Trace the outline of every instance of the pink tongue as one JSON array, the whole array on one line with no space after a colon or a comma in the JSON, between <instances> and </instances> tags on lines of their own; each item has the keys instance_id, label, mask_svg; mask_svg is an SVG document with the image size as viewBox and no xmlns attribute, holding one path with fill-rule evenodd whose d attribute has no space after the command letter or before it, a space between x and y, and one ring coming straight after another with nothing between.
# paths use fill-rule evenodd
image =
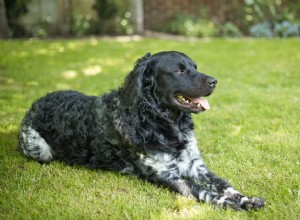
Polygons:
<instances>
[{"instance_id":1,"label":"pink tongue","mask_svg":"<svg viewBox=\"0 0 300 220\"><path fill-rule=\"evenodd\" d=\"M210 108L210 106L207 100L199 98L188 98L194 103L200 103L200 104L204 109L209 110Z\"/></svg>"}]
</instances>

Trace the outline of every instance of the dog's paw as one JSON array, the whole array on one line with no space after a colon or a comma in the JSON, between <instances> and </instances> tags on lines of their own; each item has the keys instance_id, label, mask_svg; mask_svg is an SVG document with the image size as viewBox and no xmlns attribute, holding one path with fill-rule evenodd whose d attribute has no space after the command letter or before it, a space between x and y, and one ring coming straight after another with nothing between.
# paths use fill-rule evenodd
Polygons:
<instances>
[{"instance_id":1,"label":"dog's paw","mask_svg":"<svg viewBox=\"0 0 300 220\"><path fill-rule=\"evenodd\" d=\"M248 211L249 210L257 210L263 207L264 207L265 203L264 199L259 197L244 197L241 201L241 208Z\"/></svg>"},{"instance_id":2,"label":"dog's paw","mask_svg":"<svg viewBox=\"0 0 300 220\"><path fill-rule=\"evenodd\" d=\"M230 187L225 190L224 191L224 196L226 196L237 203L238 205L239 203L240 208L244 210L257 210L261 208L265 205L265 201L261 198L257 197L247 197L242 194L231 187Z\"/></svg>"}]
</instances>

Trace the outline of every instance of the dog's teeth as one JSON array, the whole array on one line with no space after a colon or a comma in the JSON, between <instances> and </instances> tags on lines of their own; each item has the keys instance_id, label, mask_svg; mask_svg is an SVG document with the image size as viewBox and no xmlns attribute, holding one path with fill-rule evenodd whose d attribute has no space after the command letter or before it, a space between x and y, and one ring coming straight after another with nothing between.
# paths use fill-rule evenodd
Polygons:
<instances>
[{"instance_id":1,"label":"dog's teeth","mask_svg":"<svg viewBox=\"0 0 300 220\"><path fill-rule=\"evenodd\" d=\"M183 96L178 96L176 97L177 99L178 100L185 104L196 105L199 107L198 104L200 103L195 103L187 98L186 98Z\"/></svg>"}]
</instances>

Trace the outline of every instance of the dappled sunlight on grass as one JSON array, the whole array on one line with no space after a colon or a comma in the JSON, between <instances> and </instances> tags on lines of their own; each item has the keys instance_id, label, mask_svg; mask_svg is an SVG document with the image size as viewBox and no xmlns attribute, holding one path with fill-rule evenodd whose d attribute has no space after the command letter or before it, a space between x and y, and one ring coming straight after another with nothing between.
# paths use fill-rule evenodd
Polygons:
<instances>
[{"instance_id":1,"label":"dappled sunlight on grass","mask_svg":"<svg viewBox=\"0 0 300 220\"><path fill-rule=\"evenodd\" d=\"M111 66L117 65L123 62L124 61L123 58L119 57L121 58L105 58L101 59L101 60L100 62L104 64L102 65L106 65Z\"/></svg>"},{"instance_id":2,"label":"dappled sunlight on grass","mask_svg":"<svg viewBox=\"0 0 300 220\"><path fill-rule=\"evenodd\" d=\"M62 72L62 76L66 79L73 79L77 77L78 75L77 71L73 70L66 70Z\"/></svg>"},{"instance_id":3,"label":"dappled sunlight on grass","mask_svg":"<svg viewBox=\"0 0 300 220\"><path fill-rule=\"evenodd\" d=\"M174 207L172 210L168 209L169 210L164 210L161 215L161 219L191 219L195 218L200 219L207 219L207 209L210 205L204 205L197 202L193 199L192 198L188 198L181 196L177 195L176 194L174 203Z\"/></svg>"},{"instance_id":4,"label":"dappled sunlight on grass","mask_svg":"<svg viewBox=\"0 0 300 220\"><path fill-rule=\"evenodd\" d=\"M49 51L45 49L41 48L42 49L38 49L34 52L38 55L49 55Z\"/></svg>"},{"instance_id":5,"label":"dappled sunlight on grass","mask_svg":"<svg viewBox=\"0 0 300 220\"><path fill-rule=\"evenodd\" d=\"M73 70L64 70L61 74L64 79L69 80L75 79L79 77L81 77L80 73L85 76L95 76L101 73L102 71L102 70L101 66L97 65L92 65L94 66L88 66L79 71Z\"/></svg>"},{"instance_id":6,"label":"dappled sunlight on grass","mask_svg":"<svg viewBox=\"0 0 300 220\"><path fill-rule=\"evenodd\" d=\"M197 219L201 220L214 219L234 219L238 220L242 218L243 218L241 214L237 212L235 212L231 210L224 210L215 208L212 206L208 204L200 203L191 198L187 198L176 194L174 202L173 200L174 205L173 209L164 209L161 214L159 219L181 219ZM234 216L230 216L233 214L234 212Z\"/></svg>"},{"instance_id":7,"label":"dappled sunlight on grass","mask_svg":"<svg viewBox=\"0 0 300 220\"><path fill-rule=\"evenodd\" d=\"M77 48L78 44L74 42L70 41L72 42L69 42L66 44L68 48L69 49L73 50Z\"/></svg>"},{"instance_id":8,"label":"dappled sunlight on grass","mask_svg":"<svg viewBox=\"0 0 300 220\"><path fill-rule=\"evenodd\" d=\"M102 70L101 66L97 65L93 66L90 66L83 69L83 74L86 76L94 76L99 74L103 71Z\"/></svg>"},{"instance_id":9,"label":"dappled sunlight on grass","mask_svg":"<svg viewBox=\"0 0 300 220\"><path fill-rule=\"evenodd\" d=\"M23 58L30 56L29 55L28 51L21 51L18 53L18 57Z\"/></svg>"},{"instance_id":10,"label":"dappled sunlight on grass","mask_svg":"<svg viewBox=\"0 0 300 220\"><path fill-rule=\"evenodd\" d=\"M91 45L96 46L98 45L98 40L95 38L91 38L90 41Z\"/></svg>"}]
</instances>

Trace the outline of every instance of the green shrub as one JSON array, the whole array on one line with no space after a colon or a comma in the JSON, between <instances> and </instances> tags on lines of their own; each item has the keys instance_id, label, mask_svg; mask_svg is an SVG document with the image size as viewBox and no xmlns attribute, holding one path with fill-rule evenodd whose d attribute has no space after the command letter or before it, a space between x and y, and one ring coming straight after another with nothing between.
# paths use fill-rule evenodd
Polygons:
<instances>
[{"instance_id":1,"label":"green shrub","mask_svg":"<svg viewBox=\"0 0 300 220\"><path fill-rule=\"evenodd\" d=\"M259 23L254 25L250 27L249 31L251 36L254 37L265 37L269 38L273 37L273 34L271 24L267 22L262 22L264 23Z\"/></svg>"},{"instance_id":2,"label":"green shrub","mask_svg":"<svg viewBox=\"0 0 300 220\"><path fill-rule=\"evenodd\" d=\"M28 11L27 4L31 1L29 0L4 0L5 2L6 13L10 30L11 33L10 33L12 37L20 37L24 36L28 34L23 26L19 21L19 17L22 15L27 13Z\"/></svg>"},{"instance_id":3,"label":"green shrub","mask_svg":"<svg viewBox=\"0 0 300 220\"><path fill-rule=\"evenodd\" d=\"M182 14L178 14L166 25L161 29L165 32L166 32L178 35L182 35L190 37L211 37L216 35L217 31L217 29L214 23L210 21L203 19L195 18L188 15Z\"/></svg>"},{"instance_id":4,"label":"green shrub","mask_svg":"<svg viewBox=\"0 0 300 220\"><path fill-rule=\"evenodd\" d=\"M226 22L225 24L220 26L219 28L219 32L220 36L227 37L241 37L242 35L242 33L236 25L231 22Z\"/></svg>"},{"instance_id":5,"label":"green shrub","mask_svg":"<svg viewBox=\"0 0 300 220\"><path fill-rule=\"evenodd\" d=\"M30 35L36 38L47 38L49 35L49 30L51 23L51 17L48 17L42 20L38 20L35 24L33 24L31 29L30 31Z\"/></svg>"},{"instance_id":6,"label":"green shrub","mask_svg":"<svg viewBox=\"0 0 300 220\"><path fill-rule=\"evenodd\" d=\"M296 26L292 27L295 23L299 22L299 18L300 1L298 0L275 1L271 0L244 0L245 3L243 7L245 14L245 22L244 26L250 29L258 29L261 31L265 31L265 36L270 36L270 30L266 30L271 28L272 35L284 36L286 34L281 32L285 32L285 28L288 31L287 36L289 35L293 36L297 36L296 32ZM275 25L280 33L275 33Z\"/></svg>"},{"instance_id":7,"label":"green shrub","mask_svg":"<svg viewBox=\"0 0 300 220\"><path fill-rule=\"evenodd\" d=\"M288 21L283 21L283 22L275 24L274 31L275 35L281 37L288 37L299 36L299 25L296 24Z\"/></svg>"},{"instance_id":8,"label":"green shrub","mask_svg":"<svg viewBox=\"0 0 300 220\"><path fill-rule=\"evenodd\" d=\"M92 19L91 15L86 15L76 14L72 16L71 32L77 36L82 36L91 34L95 34L99 32L97 25L97 22Z\"/></svg>"},{"instance_id":9,"label":"green shrub","mask_svg":"<svg viewBox=\"0 0 300 220\"><path fill-rule=\"evenodd\" d=\"M259 23L252 26L249 31L251 36L256 37L267 37L269 38L274 36L281 37L294 37L299 36L300 32L299 25L295 23L287 21L283 21L275 24L274 28L272 28L272 25L268 22Z\"/></svg>"},{"instance_id":10,"label":"green shrub","mask_svg":"<svg viewBox=\"0 0 300 220\"><path fill-rule=\"evenodd\" d=\"M115 1L113 0L95 0L95 4L92 7L97 13L99 19L106 20L108 20L116 16L119 10L119 9Z\"/></svg>"},{"instance_id":11,"label":"green shrub","mask_svg":"<svg viewBox=\"0 0 300 220\"><path fill-rule=\"evenodd\" d=\"M115 0L95 0L95 3L92 8L96 11L98 17L97 24L96 32L101 34L105 33L112 34L131 34L132 32L132 26L130 21L131 13L127 11L127 1Z\"/></svg>"},{"instance_id":12,"label":"green shrub","mask_svg":"<svg viewBox=\"0 0 300 220\"><path fill-rule=\"evenodd\" d=\"M131 18L131 14L130 12L126 12L121 15L116 17L115 20L115 25L116 23L115 29L117 34L132 34L133 32L133 26L132 26L130 18Z\"/></svg>"}]
</instances>

